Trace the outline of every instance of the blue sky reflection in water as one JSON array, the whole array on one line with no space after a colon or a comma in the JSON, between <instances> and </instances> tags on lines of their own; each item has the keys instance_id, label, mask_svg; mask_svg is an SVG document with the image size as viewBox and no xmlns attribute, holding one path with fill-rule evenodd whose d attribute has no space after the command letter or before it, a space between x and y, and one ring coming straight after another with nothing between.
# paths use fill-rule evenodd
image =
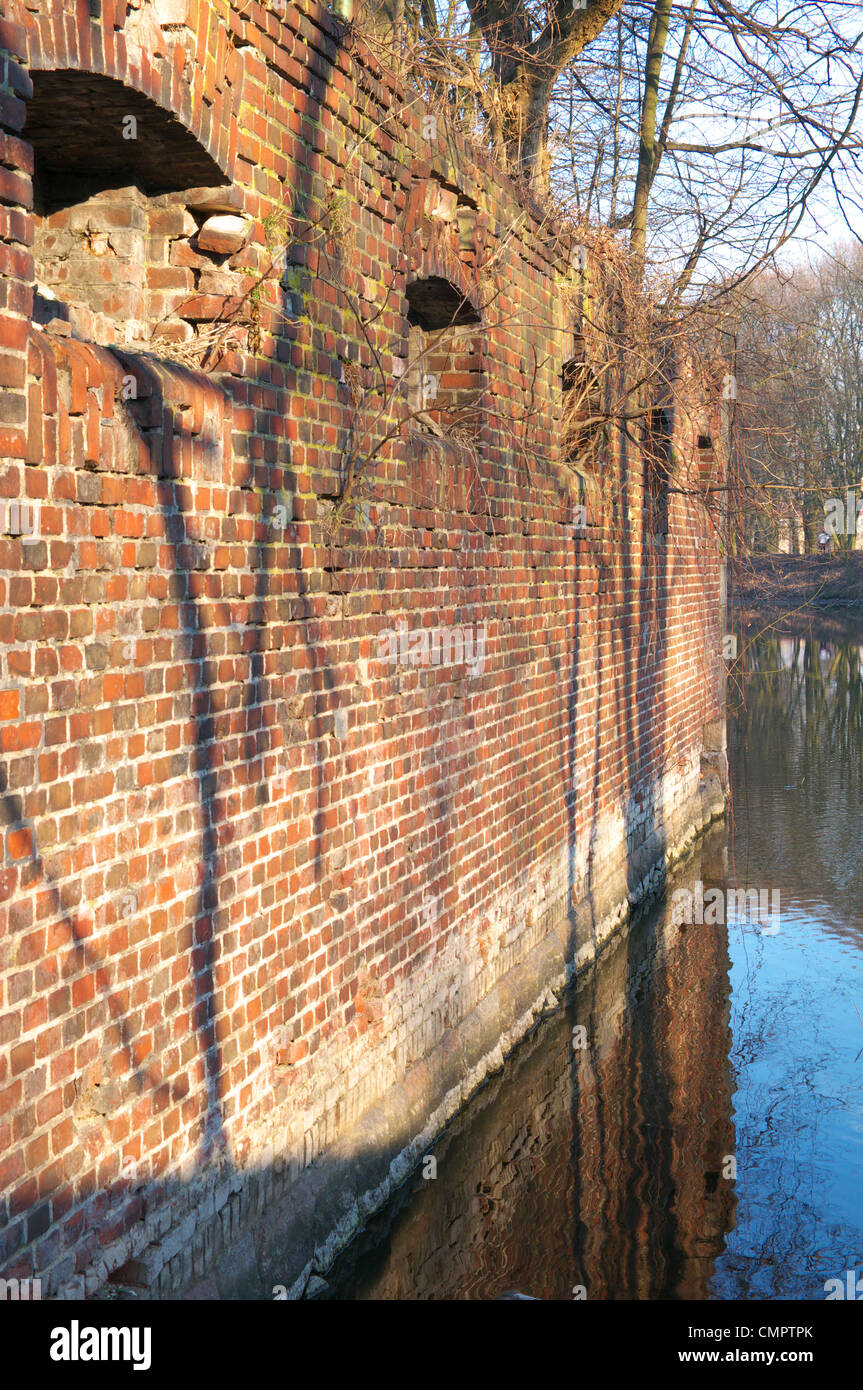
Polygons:
<instances>
[{"instance_id":1,"label":"blue sky reflection in water","mask_svg":"<svg viewBox=\"0 0 863 1390\"><path fill-rule=\"evenodd\" d=\"M735 808L730 863L738 882L781 889L781 931L766 937L754 923L730 922L733 1047L731 1057L737 1080L734 1104L738 1167L736 1224L710 1286L716 1297L824 1298L824 1281L854 1268L863 1275L863 774L863 650L855 644L824 643L800 638L769 639L749 647L744 659L744 707L730 728Z\"/></svg>"},{"instance_id":2,"label":"blue sky reflection in water","mask_svg":"<svg viewBox=\"0 0 863 1390\"><path fill-rule=\"evenodd\" d=\"M540 1299L572 1299L574 1289L603 1300L739 1298L825 1299L824 1281L863 1265L863 1021L863 890L863 647L773 637L743 648L745 702L730 724L734 820L712 831L672 882L664 903L605 951L596 969L586 971L571 1006L543 1023L478 1094L434 1149L438 1175L431 1181L418 1170L333 1269L324 1297L368 1299L490 1299L511 1288ZM672 909L673 889L719 888L729 906L727 925L679 925ZM779 932L738 915L726 891L735 886L781 893ZM575 1025L584 1027L590 1045L580 1052L571 1045ZM726 1179L730 1155L737 1161L737 1182ZM730 704L740 706L739 691L732 685Z\"/></svg>"}]
</instances>

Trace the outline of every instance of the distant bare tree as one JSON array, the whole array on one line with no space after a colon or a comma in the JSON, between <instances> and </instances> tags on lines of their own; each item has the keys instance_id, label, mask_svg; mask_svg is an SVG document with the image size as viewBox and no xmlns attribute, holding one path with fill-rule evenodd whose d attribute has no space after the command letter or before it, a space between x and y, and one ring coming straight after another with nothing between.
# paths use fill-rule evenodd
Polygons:
<instances>
[{"instance_id":1,"label":"distant bare tree","mask_svg":"<svg viewBox=\"0 0 863 1390\"><path fill-rule=\"evenodd\" d=\"M806 550L815 550L817 534L824 525L827 499L844 500L849 489L860 496L863 473L863 248L852 243L823 256L812 268L765 269L734 296L741 392L742 452L750 500L749 536L760 530L770 542L776 542L779 524L796 513L803 517ZM835 537L835 545L846 549L854 543L853 526L847 522Z\"/></svg>"}]
</instances>

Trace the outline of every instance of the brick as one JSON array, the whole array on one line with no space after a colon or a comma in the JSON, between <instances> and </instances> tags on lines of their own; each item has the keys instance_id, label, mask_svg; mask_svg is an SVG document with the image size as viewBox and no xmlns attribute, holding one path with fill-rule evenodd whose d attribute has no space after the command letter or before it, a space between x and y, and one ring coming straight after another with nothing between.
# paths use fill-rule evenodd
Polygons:
<instances>
[{"instance_id":1,"label":"brick","mask_svg":"<svg viewBox=\"0 0 863 1390\"><path fill-rule=\"evenodd\" d=\"M0 92L0 125L10 131L20 132L23 128L26 120L27 107L23 101L13 95ZM0 42L0 48L5 46Z\"/></svg>"},{"instance_id":2,"label":"brick","mask_svg":"<svg viewBox=\"0 0 863 1390\"><path fill-rule=\"evenodd\" d=\"M30 328L26 320L3 317L0 321L0 347L9 351L23 351L26 345Z\"/></svg>"},{"instance_id":3,"label":"brick","mask_svg":"<svg viewBox=\"0 0 863 1390\"><path fill-rule=\"evenodd\" d=\"M19 388L25 385L26 379L26 363L23 358L4 353L0 355L0 387L14 387Z\"/></svg>"},{"instance_id":4,"label":"brick","mask_svg":"<svg viewBox=\"0 0 863 1390\"><path fill-rule=\"evenodd\" d=\"M37 721L5 727L0 733L0 749L4 752L19 751L28 748L36 747L40 741L41 727Z\"/></svg>"},{"instance_id":5,"label":"brick","mask_svg":"<svg viewBox=\"0 0 863 1390\"><path fill-rule=\"evenodd\" d=\"M31 1041L19 1044L11 1049L10 1055L11 1073L13 1077L32 1067L35 1061L35 1044Z\"/></svg>"},{"instance_id":6,"label":"brick","mask_svg":"<svg viewBox=\"0 0 863 1390\"><path fill-rule=\"evenodd\" d=\"M32 182L30 176L22 172L4 168L0 164L0 203L16 205L29 209L33 206Z\"/></svg>"},{"instance_id":7,"label":"brick","mask_svg":"<svg viewBox=\"0 0 863 1390\"><path fill-rule=\"evenodd\" d=\"M23 173L32 176L34 172L34 158L32 146L23 140L4 132L0 131L0 163L19 170Z\"/></svg>"},{"instance_id":8,"label":"brick","mask_svg":"<svg viewBox=\"0 0 863 1390\"><path fill-rule=\"evenodd\" d=\"M5 691L0 691L0 719L4 720L18 718L20 703L20 692L16 690L9 690Z\"/></svg>"},{"instance_id":9,"label":"brick","mask_svg":"<svg viewBox=\"0 0 863 1390\"><path fill-rule=\"evenodd\" d=\"M22 61L28 53L26 33L23 25L3 16L0 20L0 49L4 49Z\"/></svg>"}]
</instances>

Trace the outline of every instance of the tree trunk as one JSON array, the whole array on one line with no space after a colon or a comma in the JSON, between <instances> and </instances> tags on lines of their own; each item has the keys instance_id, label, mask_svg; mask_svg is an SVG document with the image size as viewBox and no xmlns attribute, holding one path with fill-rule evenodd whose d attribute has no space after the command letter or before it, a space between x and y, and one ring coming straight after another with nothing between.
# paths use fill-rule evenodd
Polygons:
<instances>
[{"instance_id":1,"label":"tree trunk","mask_svg":"<svg viewBox=\"0 0 863 1390\"><path fill-rule=\"evenodd\" d=\"M649 196L655 172L657 116L660 73L667 40L672 0L656 0L650 23L645 69L645 83L639 134L639 154L630 242L634 278L638 284L643 280L645 263L647 219Z\"/></svg>"},{"instance_id":2,"label":"tree trunk","mask_svg":"<svg viewBox=\"0 0 863 1390\"><path fill-rule=\"evenodd\" d=\"M519 70L501 89L503 156L506 166L513 174L525 176L532 182L547 181L548 174L546 157L550 84L545 74L541 74L521 64Z\"/></svg>"},{"instance_id":3,"label":"tree trunk","mask_svg":"<svg viewBox=\"0 0 863 1390\"><path fill-rule=\"evenodd\" d=\"M361 12L357 6L362 27L386 44L393 43L401 31L404 20L405 0L365 0Z\"/></svg>"},{"instance_id":4,"label":"tree trunk","mask_svg":"<svg viewBox=\"0 0 863 1390\"><path fill-rule=\"evenodd\" d=\"M546 148L549 104L554 84L567 63L578 55L622 8L625 0L585 0L584 8L575 8L572 0L554 0L548 7L548 21L536 37L524 0L466 0L472 20L484 37L492 60L491 66L502 108L503 146L501 153L511 171L545 183L547 176Z\"/></svg>"}]
</instances>

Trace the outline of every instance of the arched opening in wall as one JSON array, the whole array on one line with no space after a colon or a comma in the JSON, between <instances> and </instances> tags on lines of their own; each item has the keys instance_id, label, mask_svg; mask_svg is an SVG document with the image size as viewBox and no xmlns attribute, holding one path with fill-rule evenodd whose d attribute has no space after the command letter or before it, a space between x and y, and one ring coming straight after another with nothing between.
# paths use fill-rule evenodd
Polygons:
<instances>
[{"instance_id":1,"label":"arched opening in wall","mask_svg":"<svg viewBox=\"0 0 863 1390\"><path fill-rule=\"evenodd\" d=\"M470 441L478 436L481 421L482 355L481 318L474 305L452 282L440 276L414 280L407 287L409 338L407 388L411 427L415 429Z\"/></svg>"},{"instance_id":2,"label":"arched opening in wall","mask_svg":"<svg viewBox=\"0 0 863 1390\"><path fill-rule=\"evenodd\" d=\"M577 334L574 354L564 362L560 373L562 409L561 453L565 465L577 481L579 510L577 521L583 527L599 525L601 503L601 472L608 445L608 431L601 386L598 376L587 359L583 340Z\"/></svg>"},{"instance_id":3,"label":"arched opening in wall","mask_svg":"<svg viewBox=\"0 0 863 1390\"><path fill-rule=\"evenodd\" d=\"M218 318L220 308L240 291L242 279L231 262L247 240L248 223L236 215L241 201L220 167L182 123L147 97L116 80L94 74L65 70L35 72L23 135L35 148L34 199L35 323L106 345L130 346L175 354L176 348L195 339L202 323Z\"/></svg>"}]
</instances>

